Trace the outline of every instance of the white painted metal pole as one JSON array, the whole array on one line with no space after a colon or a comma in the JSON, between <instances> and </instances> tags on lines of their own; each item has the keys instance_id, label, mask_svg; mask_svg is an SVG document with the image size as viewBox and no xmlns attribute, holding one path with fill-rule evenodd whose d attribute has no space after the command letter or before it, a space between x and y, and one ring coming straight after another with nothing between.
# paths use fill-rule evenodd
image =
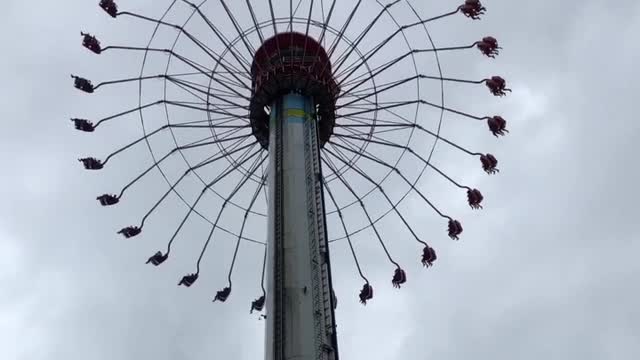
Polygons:
<instances>
[{"instance_id":1,"label":"white painted metal pole","mask_svg":"<svg viewBox=\"0 0 640 360\"><path fill-rule=\"evenodd\" d=\"M298 94L290 94L284 96L272 106L270 125L269 218L267 301L266 360L337 360L337 345L335 341L335 324L331 294L330 273L320 173L320 162L317 132L312 99Z\"/></svg>"}]
</instances>

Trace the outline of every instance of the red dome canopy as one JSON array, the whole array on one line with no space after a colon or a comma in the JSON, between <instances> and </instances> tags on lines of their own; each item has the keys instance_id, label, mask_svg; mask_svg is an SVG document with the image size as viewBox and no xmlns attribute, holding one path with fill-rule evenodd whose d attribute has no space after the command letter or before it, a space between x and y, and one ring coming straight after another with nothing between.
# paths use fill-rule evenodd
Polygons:
<instances>
[{"instance_id":1,"label":"red dome canopy","mask_svg":"<svg viewBox=\"0 0 640 360\"><path fill-rule=\"evenodd\" d=\"M284 55L289 55L292 53L302 53L309 57L314 58L315 63L326 70L331 71L331 65L327 54L323 47L314 39L301 33L292 32L278 34L264 41L260 48L256 51L251 68L252 77L257 76L258 67L263 68L267 68L271 59Z\"/></svg>"}]
</instances>

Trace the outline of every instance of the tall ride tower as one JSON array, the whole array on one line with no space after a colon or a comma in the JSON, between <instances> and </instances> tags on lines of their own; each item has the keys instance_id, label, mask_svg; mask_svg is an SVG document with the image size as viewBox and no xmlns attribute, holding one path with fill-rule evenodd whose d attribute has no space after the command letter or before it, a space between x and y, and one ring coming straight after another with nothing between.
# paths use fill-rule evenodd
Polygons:
<instances>
[{"instance_id":1,"label":"tall ride tower","mask_svg":"<svg viewBox=\"0 0 640 360\"><path fill-rule=\"evenodd\" d=\"M298 359L303 360L319 359L338 360L334 312L335 300L332 294L330 259L326 228L320 159L320 148L328 139L335 123L335 97L338 88L332 76L331 66L327 54L320 44L306 35L295 33L283 33L265 41L255 54L252 67L251 123L254 134L262 146L269 149L269 193L268 214L269 218L268 255L266 360Z\"/></svg>"}]
</instances>

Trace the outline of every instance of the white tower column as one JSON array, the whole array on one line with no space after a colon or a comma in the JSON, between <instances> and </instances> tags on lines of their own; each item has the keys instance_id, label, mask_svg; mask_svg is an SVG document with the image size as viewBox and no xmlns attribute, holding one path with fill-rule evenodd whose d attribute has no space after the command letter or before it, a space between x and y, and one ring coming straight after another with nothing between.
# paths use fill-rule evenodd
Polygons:
<instances>
[{"instance_id":1,"label":"white tower column","mask_svg":"<svg viewBox=\"0 0 640 360\"><path fill-rule=\"evenodd\" d=\"M268 252L266 355L266 360L338 360L335 330L334 301L331 294L332 290L323 198L317 128L315 118L315 107L312 99L298 94L290 94L284 96L271 107L269 150L269 221Z\"/></svg>"}]
</instances>

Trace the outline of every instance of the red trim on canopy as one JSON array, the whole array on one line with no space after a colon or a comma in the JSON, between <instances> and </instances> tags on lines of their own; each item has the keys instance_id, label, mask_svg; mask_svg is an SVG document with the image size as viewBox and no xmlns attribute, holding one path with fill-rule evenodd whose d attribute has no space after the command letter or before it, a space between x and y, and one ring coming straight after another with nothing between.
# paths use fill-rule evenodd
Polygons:
<instances>
[{"instance_id":1,"label":"red trim on canopy","mask_svg":"<svg viewBox=\"0 0 640 360\"><path fill-rule=\"evenodd\" d=\"M256 76L258 66L269 62L269 60L280 53L287 52L291 47L302 49L309 56L317 57L316 63L326 69L330 71L331 67L330 61L326 52L322 46L314 39L301 33L293 32L282 33L265 40L259 49L257 50L252 63L251 71L252 77Z\"/></svg>"}]
</instances>

